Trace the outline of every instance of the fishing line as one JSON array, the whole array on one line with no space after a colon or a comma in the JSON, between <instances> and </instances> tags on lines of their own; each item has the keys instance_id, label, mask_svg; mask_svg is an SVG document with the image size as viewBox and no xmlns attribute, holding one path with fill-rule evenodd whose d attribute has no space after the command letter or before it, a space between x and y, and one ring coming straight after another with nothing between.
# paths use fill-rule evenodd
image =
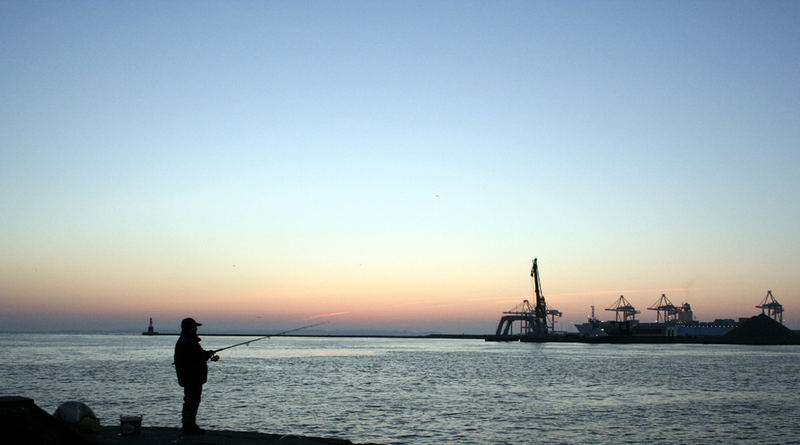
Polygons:
<instances>
[{"instance_id":1,"label":"fishing line","mask_svg":"<svg viewBox=\"0 0 800 445\"><path fill-rule=\"evenodd\" d=\"M278 336L297 331L321 325L328 322L321 322L288 330L272 334L267 335L250 340L225 347L213 351L215 354L221 351L244 345L248 345L251 343L275 336Z\"/></svg>"}]
</instances>

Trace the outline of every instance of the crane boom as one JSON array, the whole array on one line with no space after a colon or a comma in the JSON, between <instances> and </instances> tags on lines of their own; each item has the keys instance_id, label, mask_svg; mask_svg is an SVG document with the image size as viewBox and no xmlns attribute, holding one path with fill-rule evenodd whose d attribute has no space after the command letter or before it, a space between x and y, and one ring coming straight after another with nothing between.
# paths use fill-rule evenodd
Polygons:
<instances>
[{"instance_id":1,"label":"crane boom","mask_svg":"<svg viewBox=\"0 0 800 445\"><path fill-rule=\"evenodd\" d=\"M537 258L533 259L533 264L531 273L531 277L533 277L535 286L535 295L536 299L535 314L537 319L544 321L546 321L547 315L547 310L545 298L542 294L539 275L537 262Z\"/></svg>"}]
</instances>

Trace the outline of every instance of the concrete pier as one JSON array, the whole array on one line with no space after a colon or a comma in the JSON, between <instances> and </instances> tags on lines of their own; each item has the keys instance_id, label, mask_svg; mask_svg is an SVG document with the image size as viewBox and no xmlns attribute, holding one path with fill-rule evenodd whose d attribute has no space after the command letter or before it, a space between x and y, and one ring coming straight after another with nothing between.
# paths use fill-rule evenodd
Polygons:
<instances>
[{"instance_id":1,"label":"concrete pier","mask_svg":"<svg viewBox=\"0 0 800 445\"><path fill-rule=\"evenodd\" d=\"M92 444L105 445L127 444L156 445L226 445L230 444L245 445L263 445L267 444L284 445L355 445L350 440L331 438L320 438L303 436L234 431L220 431L208 430L202 435L184 435L179 428L155 427L142 427L140 435L128 436L120 436L119 427L108 426L95 433L86 433L82 435Z\"/></svg>"}]
</instances>

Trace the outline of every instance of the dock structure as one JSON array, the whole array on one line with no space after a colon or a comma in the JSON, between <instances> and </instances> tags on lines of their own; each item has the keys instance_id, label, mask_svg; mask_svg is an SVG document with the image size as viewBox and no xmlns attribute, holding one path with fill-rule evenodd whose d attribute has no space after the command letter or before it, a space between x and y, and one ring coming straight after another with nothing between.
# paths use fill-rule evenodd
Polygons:
<instances>
[{"instance_id":1,"label":"dock structure","mask_svg":"<svg viewBox=\"0 0 800 445\"><path fill-rule=\"evenodd\" d=\"M541 289L537 260L538 259L534 258L531 271L531 278L534 289L535 306L530 303L527 299L510 310L502 313L504 314L499 321L496 333L497 336L509 336L513 335L513 326L515 322L519 322L520 327L518 335L529 337L543 338L548 336L548 331L553 329L556 316L560 317L562 313L554 309L548 311L546 301ZM549 330L547 315L550 315L552 320Z\"/></svg>"},{"instance_id":2,"label":"dock structure","mask_svg":"<svg viewBox=\"0 0 800 445\"><path fill-rule=\"evenodd\" d=\"M771 290L768 290L766 295L759 305L756 306L756 308L762 309L762 314L766 315L779 323L783 324L782 316L783 310L783 306L777 301L773 295Z\"/></svg>"},{"instance_id":3,"label":"dock structure","mask_svg":"<svg viewBox=\"0 0 800 445\"><path fill-rule=\"evenodd\" d=\"M677 320L679 309L667 298L665 294L662 294L660 298L650 307L646 308L649 310L653 310L657 311L657 323L665 323Z\"/></svg>"},{"instance_id":4,"label":"dock structure","mask_svg":"<svg viewBox=\"0 0 800 445\"><path fill-rule=\"evenodd\" d=\"M548 309L547 314L550 318L549 323L549 327L550 333L554 333L555 331L555 319L556 317L560 318L564 315L563 314L562 312L556 309Z\"/></svg>"},{"instance_id":5,"label":"dock structure","mask_svg":"<svg viewBox=\"0 0 800 445\"><path fill-rule=\"evenodd\" d=\"M656 322L642 322L635 317L641 313L621 294L607 310L615 313L615 320L601 321L595 317L595 307L592 305L592 315L586 323L575 324L577 333L555 331L555 319L563 314L555 308L548 308L541 286L537 259L533 258L530 276L534 298L526 299L509 310L502 313L494 335L486 335L483 340L490 341L551 342L560 341L631 343L711 343L752 344L800 344L800 331L794 333L783 325L783 308L770 289L757 307L763 313L752 318L747 332L740 328L747 322L747 318L731 319L716 319L710 322L695 321L691 305L686 301L677 306L663 293L648 309L656 312ZM735 336L727 336L736 330Z\"/></svg>"},{"instance_id":6,"label":"dock structure","mask_svg":"<svg viewBox=\"0 0 800 445\"><path fill-rule=\"evenodd\" d=\"M504 312L498 324L496 335L501 335L505 336L514 335L513 327L515 322L519 323L518 335L530 335L534 332L534 327L536 323L535 309L526 298L522 303L509 310Z\"/></svg>"}]
</instances>

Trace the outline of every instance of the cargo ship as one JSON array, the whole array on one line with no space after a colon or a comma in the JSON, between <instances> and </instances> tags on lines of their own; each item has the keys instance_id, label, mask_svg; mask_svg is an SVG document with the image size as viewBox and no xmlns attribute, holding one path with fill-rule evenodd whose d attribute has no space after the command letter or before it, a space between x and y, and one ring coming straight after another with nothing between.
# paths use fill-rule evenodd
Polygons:
<instances>
[{"instance_id":1,"label":"cargo ship","mask_svg":"<svg viewBox=\"0 0 800 445\"><path fill-rule=\"evenodd\" d=\"M576 328L580 337L600 337L609 336L605 329L609 327L607 322L605 327L602 322L595 317L595 306L591 305L591 315L586 323L579 324L575 324L575 328Z\"/></svg>"},{"instance_id":2,"label":"cargo ship","mask_svg":"<svg viewBox=\"0 0 800 445\"><path fill-rule=\"evenodd\" d=\"M687 337L723 336L741 324L747 317L736 320L732 319L716 319L710 322L695 321L690 303L685 302L676 308L663 293L659 302L649 309L660 311L658 317L658 321L654 323L645 322L635 319L635 314L640 313L621 296L617 301L616 306L605 309L623 314L612 321L601 321L595 317L595 309L592 305L592 316L584 323L574 325L580 337L600 337L610 335L637 335L677 337Z\"/></svg>"}]
</instances>

